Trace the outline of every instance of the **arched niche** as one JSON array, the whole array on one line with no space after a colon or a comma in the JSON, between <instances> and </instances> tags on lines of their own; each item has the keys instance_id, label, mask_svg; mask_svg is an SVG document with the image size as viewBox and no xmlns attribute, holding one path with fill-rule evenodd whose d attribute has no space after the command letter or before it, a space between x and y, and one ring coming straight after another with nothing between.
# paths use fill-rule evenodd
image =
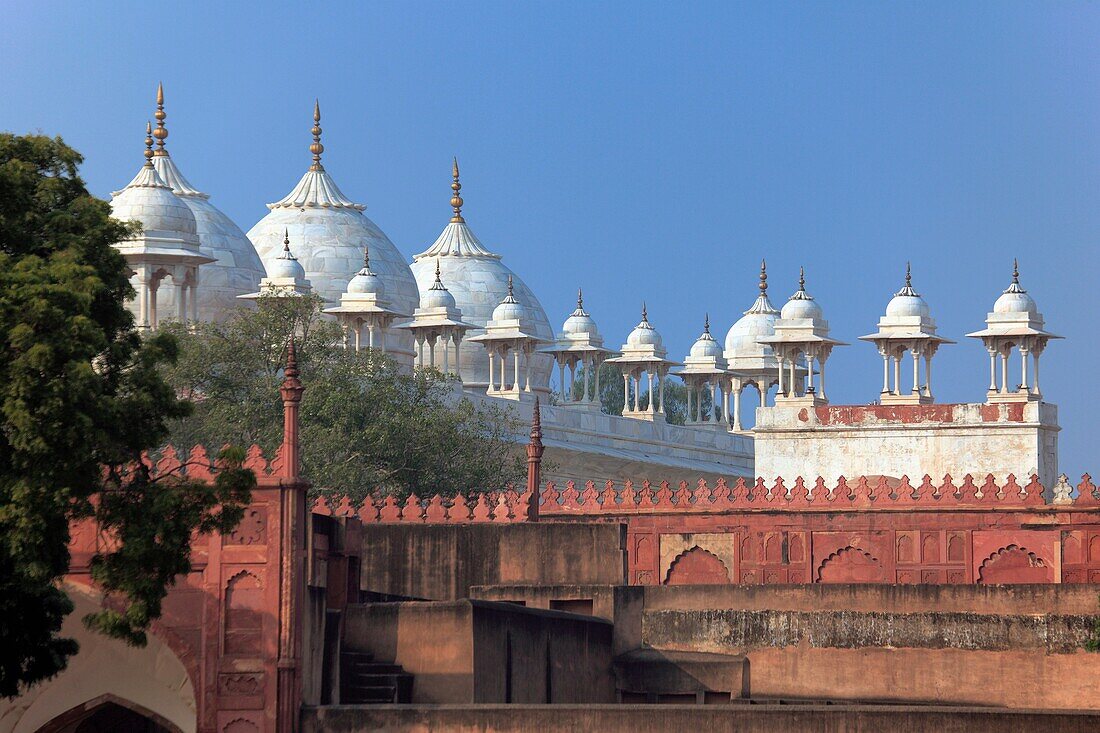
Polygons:
<instances>
[{"instance_id":1,"label":"arched niche","mask_svg":"<svg viewBox=\"0 0 1100 733\"><path fill-rule=\"evenodd\" d=\"M35 733L41 730L68 731L65 724L102 705L115 705L135 713L172 733L195 733L197 725L196 699L191 679L185 666L164 640L153 633L147 634L148 644L140 648L86 629L81 620L85 615L100 609L98 593L74 582L63 586L74 604L74 611L64 620L62 635L78 640L81 649L69 662L67 668L54 678L35 685L16 698L0 701L0 729L14 733Z\"/></svg>"}]
</instances>

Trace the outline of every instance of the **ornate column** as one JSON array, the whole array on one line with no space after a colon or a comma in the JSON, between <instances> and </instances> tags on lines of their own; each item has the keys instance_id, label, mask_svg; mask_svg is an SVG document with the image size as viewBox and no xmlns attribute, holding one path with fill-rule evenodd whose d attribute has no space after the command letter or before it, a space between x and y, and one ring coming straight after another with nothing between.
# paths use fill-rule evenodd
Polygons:
<instances>
[{"instance_id":1,"label":"ornate column","mask_svg":"<svg viewBox=\"0 0 1100 733\"><path fill-rule=\"evenodd\" d=\"M279 587L276 728L279 733L294 733L298 728L302 697L300 676L301 652L302 603L306 591L304 569L306 514L305 506L307 485L300 480L298 423L299 406L304 389L299 378L293 336L289 344L283 384L280 389L284 407L284 439L281 451L283 460L280 487L282 521L279 553L280 567Z\"/></svg>"},{"instance_id":2,"label":"ornate column","mask_svg":"<svg viewBox=\"0 0 1100 733\"><path fill-rule=\"evenodd\" d=\"M741 394L743 390L743 385L738 384L736 388L732 389L733 397L733 421L732 426L734 431L742 431L742 426L740 413L741 411Z\"/></svg>"},{"instance_id":3,"label":"ornate column","mask_svg":"<svg viewBox=\"0 0 1100 733\"><path fill-rule=\"evenodd\" d=\"M527 509L527 520L533 522L538 521L539 513L541 459L544 450L541 439L540 405L538 396L536 396L534 405L530 438L526 449L528 470L527 477L527 494L529 498Z\"/></svg>"},{"instance_id":4,"label":"ornate column","mask_svg":"<svg viewBox=\"0 0 1100 733\"><path fill-rule=\"evenodd\" d=\"M880 354L883 359L883 385L881 394L885 395L890 393L889 384L889 357L888 353L884 347L880 347Z\"/></svg>"},{"instance_id":5,"label":"ornate column","mask_svg":"<svg viewBox=\"0 0 1100 733\"><path fill-rule=\"evenodd\" d=\"M986 346L990 357L990 379L989 392L997 392L998 390L996 380L996 357L997 351L995 347L991 346Z\"/></svg>"},{"instance_id":6,"label":"ornate column","mask_svg":"<svg viewBox=\"0 0 1100 733\"><path fill-rule=\"evenodd\" d=\"M1021 344L1019 350L1020 350L1022 370L1021 375L1021 383L1019 391L1025 393L1030 393L1030 389L1028 385L1028 364L1029 350L1025 345Z\"/></svg>"},{"instance_id":7,"label":"ornate column","mask_svg":"<svg viewBox=\"0 0 1100 733\"><path fill-rule=\"evenodd\" d=\"M911 349L913 365L913 380L912 393L919 395L920 391L919 378L919 359L920 355L917 349Z\"/></svg>"},{"instance_id":8,"label":"ornate column","mask_svg":"<svg viewBox=\"0 0 1100 733\"><path fill-rule=\"evenodd\" d=\"M629 386L630 378L627 372L623 372L624 388L624 397L623 412L625 413L630 411L630 404L629 399L630 391Z\"/></svg>"}]
</instances>

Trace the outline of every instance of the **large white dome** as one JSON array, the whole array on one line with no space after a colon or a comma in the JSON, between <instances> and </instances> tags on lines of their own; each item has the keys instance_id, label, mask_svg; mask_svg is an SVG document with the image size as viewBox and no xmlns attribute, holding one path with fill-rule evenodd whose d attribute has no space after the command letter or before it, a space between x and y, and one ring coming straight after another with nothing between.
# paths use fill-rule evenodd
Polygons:
<instances>
[{"instance_id":1,"label":"large white dome","mask_svg":"<svg viewBox=\"0 0 1100 733\"><path fill-rule=\"evenodd\" d=\"M337 302L361 268L364 248L369 247L372 269L383 282L392 310L410 316L419 304L419 290L405 258L375 223L361 213L365 206L353 202L344 195L320 163L320 127L314 126L314 162L292 192L281 200L268 205L271 212L251 228L247 235L264 262L274 259L282 249L284 230L288 231L296 256L303 267L314 291L328 302ZM407 329L391 328L386 330L386 350L402 363L411 364L414 355L412 335ZM315 121L319 119L319 112L315 107Z\"/></svg>"},{"instance_id":2,"label":"large white dome","mask_svg":"<svg viewBox=\"0 0 1100 733\"><path fill-rule=\"evenodd\" d=\"M209 195L195 188L181 173L165 147L168 131L164 123L166 116L163 107L163 90L158 87L156 112L157 126L153 133L158 145L152 162L161 178L190 210L195 218L201 253L216 260L200 266L198 294L198 318L208 321L222 320L244 303L237 296L257 291L265 270L257 252L240 227L209 201ZM163 313L175 313L176 288L160 288L158 292L158 309Z\"/></svg>"},{"instance_id":3,"label":"large white dome","mask_svg":"<svg viewBox=\"0 0 1100 733\"><path fill-rule=\"evenodd\" d=\"M552 343L554 337L546 313L531 289L501 261L501 257L484 247L462 218L458 164L455 160L452 173L452 218L436 240L427 250L415 256L411 269L421 290L426 290L434 281L437 266L462 315L462 320L475 326L466 333L462 342L459 368L464 385L475 388L487 387L489 382L489 362L486 350L478 342L468 343L469 338L485 334L485 326L494 316L494 312L509 294L509 277L512 283L514 299L524 306L525 316L532 325L536 336ZM531 389L547 393L554 360L549 355L538 353L531 356Z\"/></svg>"}]
</instances>

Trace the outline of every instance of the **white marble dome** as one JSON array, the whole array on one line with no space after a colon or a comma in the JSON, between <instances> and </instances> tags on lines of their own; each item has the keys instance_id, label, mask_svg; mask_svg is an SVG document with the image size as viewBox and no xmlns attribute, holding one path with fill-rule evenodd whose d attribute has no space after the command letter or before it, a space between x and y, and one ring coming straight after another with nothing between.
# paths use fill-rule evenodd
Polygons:
<instances>
[{"instance_id":1,"label":"white marble dome","mask_svg":"<svg viewBox=\"0 0 1100 733\"><path fill-rule=\"evenodd\" d=\"M781 313L781 318L786 319L823 319L823 311L819 305L814 300L806 298L793 298L786 303L782 308Z\"/></svg>"},{"instance_id":2,"label":"white marble dome","mask_svg":"<svg viewBox=\"0 0 1100 733\"><path fill-rule=\"evenodd\" d=\"M919 295L898 294L894 296L888 304L886 310L886 315L890 317L930 317L930 309L926 301Z\"/></svg>"},{"instance_id":3,"label":"white marble dome","mask_svg":"<svg viewBox=\"0 0 1100 733\"><path fill-rule=\"evenodd\" d=\"M646 310L643 305L643 315L642 320L630 333L627 338L626 345L630 348L642 348L651 347L658 348L662 347L663 343L662 337L652 326L648 321Z\"/></svg>"},{"instance_id":4,"label":"white marble dome","mask_svg":"<svg viewBox=\"0 0 1100 733\"><path fill-rule=\"evenodd\" d=\"M435 279L429 288L424 290L421 299L420 305L422 309L441 308L446 308L453 309L457 307L456 299L443 284L441 280L441 271L437 268Z\"/></svg>"},{"instance_id":5,"label":"white marble dome","mask_svg":"<svg viewBox=\"0 0 1100 733\"><path fill-rule=\"evenodd\" d=\"M760 357L774 355L771 346L767 344L760 344L757 339L775 335L775 323L779 316L779 312L755 312L749 311L730 328L725 337L724 346L724 354L728 360L735 357L752 356Z\"/></svg>"},{"instance_id":6,"label":"white marble dome","mask_svg":"<svg viewBox=\"0 0 1100 733\"><path fill-rule=\"evenodd\" d=\"M492 320L496 321L515 320L524 320L528 318L528 313L527 308L514 297L513 288L513 276L509 274L507 295L496 307L493 312Z\"/></svg>"},{"instance_id":7,"label":"white marble dome","mask_svg":"<svg viewBox=\"0 0 1100 733\"><path fill-rule=\"evenodd\" d=\"M267 268L267 277L274 279L288 279L299 281L306 279L306 274L303 267L286 244L278 257L270 261Z\"/></svg>"},{"instance_id":8,"label":"white marble dome","mask_svg":"<svg viewBox=\"0 0 1100 733\"><path fill-rule=\"evenodd\" d=\"M461 216L462 201L458 194L457 163L453 172L455 182L451 185L455 195L451 202L455 214L434 243L426 250L415 256L411 269L421 290L426 290L434 281L437 262L442 274L442 279L462 313L462 320L475 326L466 333L461 346L460 371L464 386L481 389L489 385L489 360L485 349L479 342L467 343L469 338L485 334L484 328L508 293L508 281L511 276L515 299L526 308L526 317L534 329L534 335L551 343L555 338L544 309L533 292L522 279L503 263L500 256L485 248ZM537 353L532 355L531 376L532 389L547 394L554 359L548 355Z\"/></svg>"},{"instance_id":9,"label":"white marble dome","mask_svg":"<svg viewBox=\"0 0 1100 733\"><path fill-rule=\"evenodd\" d=\"M690 357L702 358L723 357L723 348L711 335L707 332L695 341L690 350Z\"/></svg>"},{"instance_id":10,"label":"white marble dome","mask_svg":"<svg viewBox=\"0 0 1100 733\"><path fill-rule=\"evenodd\" d=\"M154 165L163 178L195 217L200 244L200 252L216 260L201 266L198 292L198 315L201 320L214 321L223 319L242 303L236 296L256 291L261 278L266 274L262 261L251 242L237 224L209 201L209 196L193 187L180 173L170 157L166 154L154 156ZM166 301L174 302L175 292L171 288L158 292L158 308Z\"/></svg>"},{"instance_id":11,"label":"white marble dome","mask_svg":"<svg viewBox=\"0 0 1100 733\"><path fill-rule=\"evenodd\" d=\"M361 295L371 294L383 298L385 294L385 289L384 284L378 276L367 268L363 268L349 283L345 292L352 294Z\"/></svg>"},{"instance_id":12,"label":"white marble dome","mask_svg":"<svg viewBox=\"0 0 1100 733\"><path fill-rule=\"evenodd\" d=\"M164 235L193 244L198 243L196 218L189 207L172 191L151 166L143 166L133 180L123 189L112 194L111 208L113 217L123 221L136 221L140 223L144 234L153 237Z\"/></svg>"},{"instance_id":13,"label":"white marble dome","mask_svg":"<svg viewBox=\"0 0 1100 733\"><path fill-rule=\"evenodd\" d=\"M599 338L599 334L597 326L594 320L590 315L586 313L578 314L575 312L567 318L562 327L562 333L572 336L587 336L593 339Z\"/></svg>"},{"instance_id":14,"label":"white marble dome","mask_svg":"<svg viewBox=\"0 0 1100 733\"><path fill-rule=\"evenodd\" d=\"M401 314L411 315L419 303L419 289L405 258L377 225L362 213L364 206L347 199L320 162L320 127L314 126L314 163L292 191L283 199L268 205L270 212L246 233L262 259L268 263L281 249L285 230L289 231L294 250L315 292L328 302L338 302L348 284L361 268L364 248L369 246L372 269L383 282L391 308ZM387 352L402 364L411 365L414 354L412 336L409 330L391 327L385 333ZM315 120L319 120L319 111L315 110Z\"/></svg>"},{"instance_id":15,"label":"white marble dome","mask_svg":"<svg viewBox=\"0 0 1100 733\"><path fill-rule=\"evenodd\" d=\"M773 306L767 295L767 280L766 263L762 262L759 279L759 294L751 307L728 330L724 340L724 355L727 360L750 358L775 358L771 345L758 343L758 339L775 335L775 324L781 312Z\"/></svg>"},{"instance_id":16,"label":"white marble dome","mask_svg":"<svg viewBox=\"0 0 1100 733\"><path fill-rule=\"evenodd\" d=\"M995 302L993 312L999 314L1037 314L1037 305L1035 301L1027 292L1020 290L1014 291L1010 289L1002 294Z\"/></svg>"}]
</instances>

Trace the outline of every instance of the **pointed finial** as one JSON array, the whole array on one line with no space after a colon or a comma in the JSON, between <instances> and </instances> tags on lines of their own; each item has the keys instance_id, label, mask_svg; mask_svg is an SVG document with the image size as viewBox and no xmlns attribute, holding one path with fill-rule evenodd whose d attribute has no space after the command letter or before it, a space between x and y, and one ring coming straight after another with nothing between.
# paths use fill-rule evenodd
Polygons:
<instances>
[{"instance_id":1,"label":"pointed finial","mask_svg":"<svg viewBox=\"0 0 1100 733\"><path fill-rule=\"evenodd\" d=\"M643 301L642 308L642 321L645 322L648 320L647 315L647 309L645 301Z\"/></svg>"},{"instance_id":2,"label":"pointed finial","mask_svg":"<svg viewBox=\"0 0 1100 733\"><path fill-rule=\"evenodd\" d=\"M157 126L153 134L157 141L157 149L154 155L161 156L166 156L165 141L168 136L168 131L165 126L164 122L166 115L164 108L164 100L163 87L162 83L158 83L156 98L156 103L157 107L154 116L157 121Z\"/></svg>"},{"instance_id":3,"label":"pointed finial","mask_svg":"<svg viewBox=\"0 0 1100 733\"><path fill-rule=\"evenodd\" d=\"M324 147L321 142L321 137L322 129L319 124L320 118L319 100L315 100L315 107L313 116L314 124L311 130L313 141L309 149L313 156L313 162L309 170L320 171L324 169L321 163L321 155L324 151Z\"/></svg>"},{"instance_id":4,"label":"pointed finial","mask_svg":"<svg viewBox=\"0 0 1100 733\"><path fill-rule=\"evenodd\" d=\"M1019 275L1018 262L1017 258L1014 258L1013 263L1013 278L1012 283L1019 286Z\"/></svg>"},{"instance_id":5,"label":"pointed finial","mask_svg":"<svg viewBox=\"0 0 1100 733\"><path fill-rule=\"evenodd\" d=\"M583 296L582 289L578 287L577 302L577 309L583 309Z\"/></svg>"},{"instance_id":6,"label":"pointed finial","mask_svg":"<svg viewBox=\"0 0 1100 733\"><path fill-rule=\"evenodd\" d=\"M906 265L905 286L907 288L911 288L911 264L907 261Z\"/></svg>"},{"instance_id":7,"label":"pointed finial","mask_svg":"<svg viewBox=\"0 0 1100 733\"><path fill-rule=\"evenodd\" d=\"M766 261L762 258L759 280L759 289L762 295L767 293L767 284Z\"/></svg>"},{"instance_id":8,"label":"pointed finial","mask_svg":"<svg viewBox=\"0 0 1100 733\"><path fill-rule=\"evenodd\" d=\"M287 359L284 371L284 376L286 380L294 380L299 376L299 372L297 366L296 350L293 333L291 334L287 350Z\"/></svg>"},{"instance_id":9,"label":"pointed finial","mask_svg":"<svg viewBox=\"0 0 1100 733\"><path fill-rule=\"evenodd\" d=\"M370 265L369 264L369 245L364 245L364 264L363 266L365 270L369 270Z\"/></svg>"},{"instance_id":10,"label":"pointed finial","mask_svg":"<svg viewBox=\"0 0 1100 733\"><path fill-rule=\"evenodd\" d=\"M435 275L435 282L441 283L441 273L440 260L437 256L436 262Z\"/></svg>"},{"instance_id":11,"label":"pointed finial","mask_svg":"<svg viewBox=\"0 0 1100 733\"><path fill-rule=\"evenodd\" d=\"M453 223L463 223L464 219L461 214L461 208L464 202L460 194L461 184L459 178L459 167L457 161L457 156L453 160L453 167L452 171L453 181L451 185L453 194L450 203L453 210L453 215L450 221Z\"/></svg>"},{"instance_id":12,"label":"pointed finial","mask_svg":"<svg viewBox=\"0 0 1100 733\"><path fill-rule=\"evenodd\" d=\"M805 285L804 268L800 265L799 288L800 292L805 290Z\"/></svg>"},{"instance_id":13,"label":"pointed finial","mask_svg":"<svg viewBox=\"0 0 1100 733\"><path fill-rule=\"evenodd\" d=\"M709 312L705 314L705 319L704 334L710 335L709 318Z\"/></svg>"},{"instance_id":14,"label":"pointed finial","mask_svg":"<svg viewBox=\"0 0 1100 733\"><path fill-rule=\"evenodd\" d=\"M540 402L539 397L536 395L533 411L532 423L530 436L532 443L536 443L541 447L541 438L542 434L541 429Z\"/></svg>"},{"instance_id":15,"label":"pointed finial","mask_svg":"<svg viewBox=\"0 0 1100 733\"><path fill-rule=\"evenodd\" d=\"M152 129L151 123L147 121L145 144L145 149L144 156L146 159L145 167L152 167L152 159L154 155L152 148L153 144Z\"/></svg>"},{"instance_id":16,"label":"pointed finial","mask_svg":"<svg viewBox=\"0 0 1100 733\"><path fill-rule=\"evenodd\" d=\"M513 278L511 274L508 277L508 297L514 297L513 286Z\"/></svg>"},{"instance_id":17,"label":"pointed finial","mask_svg":"<svg viewBox=\"0 0 1100 733\"><path fill-rule=\"evenodd\" d=\"M290 252L288 228L284 228L284 253L289 254Z\"/></svg>"}]
</instances>

